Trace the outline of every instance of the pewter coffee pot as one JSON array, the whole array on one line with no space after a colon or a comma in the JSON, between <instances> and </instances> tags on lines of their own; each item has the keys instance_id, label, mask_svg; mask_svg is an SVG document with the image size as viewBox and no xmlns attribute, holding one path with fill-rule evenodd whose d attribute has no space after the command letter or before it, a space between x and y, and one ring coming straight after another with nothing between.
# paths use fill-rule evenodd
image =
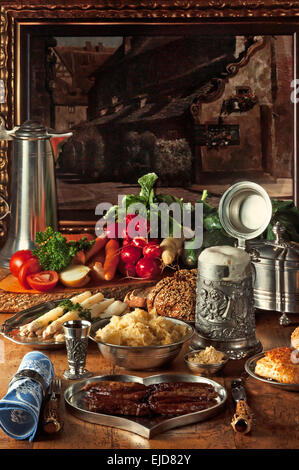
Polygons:
<instances>
[{"instance_id":1,"label":"pewter coffee pot","mask_svg":"<svg viewBox=\"0 0 299 470\"><path fill-rule=\"evenodd\" d=\"M0 253L0 267L8 267L11 256L18 250L30 249L34 247L35 236L38 231L43 231L50 225L55 231L57 227L57 207L55 173L55 154L59 144L71 136L72 132L61 134L48 130L38 122L28 120L20 126L8 131L6 130L4 120L0 120L0 140L12 140L11 182L10 187L11 197L10 206L3 196L0 196L5 205L6 209L0 220L10 214L9 230L7 240Z\"/></svg>"}]
</instances>

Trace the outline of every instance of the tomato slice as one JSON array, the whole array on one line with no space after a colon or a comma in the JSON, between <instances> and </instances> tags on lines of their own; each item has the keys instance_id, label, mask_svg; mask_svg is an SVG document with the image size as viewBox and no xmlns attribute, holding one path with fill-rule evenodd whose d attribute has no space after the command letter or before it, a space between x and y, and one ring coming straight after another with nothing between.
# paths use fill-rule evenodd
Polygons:
<instances>
[{"instance_id":1,"label":"tomato slice","mask_svg":"<svg viewBox=\"0 0 299 470\"><path fill-rule=\"evenodd\" d=\"M26 279L31 288L37 290L41 292L45 292L50 290L54 288L58 282L59 278L58 273L54 271L43 271L41 272L28 275Z\"/></svg>"},{"instance_id":2,"label":"tomato slice","mask_svg":"<svg viewBox=\"0 0 299 470\"><path fill-rule=\"evenodd\" d=\"M21 267L18 274L18 279L21 285L26 289L30 289L30 285L28 284L27 279L26 279L28 275L37 273L42 271L42 269L37 258L33 257L29 259L21 266Z\"/></svg>"},{"instance_id":3,"label":"tomato slice","mask_svg":"<svg viewBox=\"0 0 299 470\"><path fill-rule=\"evenodd\" d=\"M33 257L32 252L32 251L28 249L29 250L20 250L14 253L10 260L9 267L12 274L16 277L18 277L18 274L20 269L25 262L29 259Z\"/></svg>"}]
</instances>

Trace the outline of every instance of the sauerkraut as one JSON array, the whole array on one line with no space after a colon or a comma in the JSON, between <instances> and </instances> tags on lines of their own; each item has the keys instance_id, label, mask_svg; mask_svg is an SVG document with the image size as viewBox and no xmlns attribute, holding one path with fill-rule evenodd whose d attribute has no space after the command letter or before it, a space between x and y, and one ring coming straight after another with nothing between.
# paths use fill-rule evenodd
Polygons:
<instances>
[{"instance_id":1,"label":"sauerkraut","mask_svg":"<svg viewBox=\"0 0 299 470\"><path fill-rule=\"evenodd\" d=\"M96 339L110 344L129 346L149 346L166 345L180 341L186 336L187 330L186 326L176 324L172 321L156 314L154 310L150 312L138 308L133 311L122 316L112 316L109 323L102 329L97 330L96 335Z\"/></svg>"}]
</instances>

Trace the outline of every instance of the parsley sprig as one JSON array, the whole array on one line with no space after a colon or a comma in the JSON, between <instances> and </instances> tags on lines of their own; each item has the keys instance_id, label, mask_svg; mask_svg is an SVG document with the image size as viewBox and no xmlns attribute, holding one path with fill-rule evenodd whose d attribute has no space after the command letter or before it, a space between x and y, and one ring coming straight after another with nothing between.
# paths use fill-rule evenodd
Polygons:
<instances>
[{"instance_id":1,"label":"parsley sprig","mask_svg":"<svg viewBox=\"0 0 299 470\"><path fill-rule=\"evenodd\" d=\"M78 303L73 303L70 299L66 299L62 301L61 301L58 306L63 307L64 313L75 310L79 312L78 315L81 318L90 321L91 319L91 313L90 309L85 309L87 308L82 307L82 305Z\"/></svg>"},{"instance_id":2,"label":"parsley sprig","mask_svg":"<svg viewBox=\"0 0 299 470\"><path fill-rule=\"evenodd\" d=\"M69 266L75 255L82 250L86 251L94 244L94 240L89 242L86 237L82 237L79 241L68 241L60 232L56 232L49 226L44 232L37 232L35 241L36 247L32 252L34 256L38 256L39 263L44 270L50 270L59 272Z\"/></svg>"}]
</instances>

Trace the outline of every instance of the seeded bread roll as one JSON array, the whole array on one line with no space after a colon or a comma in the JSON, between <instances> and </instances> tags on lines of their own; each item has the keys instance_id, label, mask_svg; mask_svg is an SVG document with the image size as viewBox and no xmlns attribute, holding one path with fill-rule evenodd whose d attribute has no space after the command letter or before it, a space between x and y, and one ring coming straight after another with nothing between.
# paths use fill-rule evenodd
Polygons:
<instances>
[{"instance_id":1,"label":"seeded bread roll","mask_svg":"<svg viewBox=\"0 0 299 470\"><path fill-rule=\"evenodd\" d=\"M152 289L147 298L147 307L149 311L153 309L160 315L179 319L187 321L195 321L196 291L196 287L197 269L191 270L180 270L175 273L174 276L166 277L157 283Z\"/></svg>"}]
</instances>

